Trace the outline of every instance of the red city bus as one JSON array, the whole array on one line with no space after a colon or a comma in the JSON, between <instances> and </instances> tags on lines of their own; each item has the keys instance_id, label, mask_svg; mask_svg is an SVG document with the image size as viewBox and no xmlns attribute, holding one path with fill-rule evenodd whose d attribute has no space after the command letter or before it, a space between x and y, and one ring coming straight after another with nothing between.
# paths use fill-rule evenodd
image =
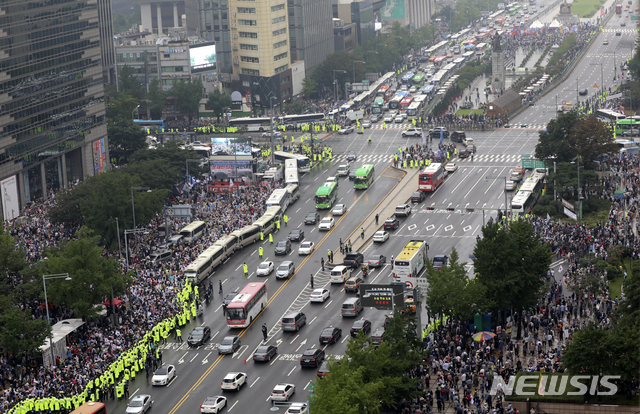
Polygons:
<instances>
[{"instance_id":1,"label":"red city bus","mask_svg":"<svg viewBox=\"0 0 640 414\"><path fill-rule=\"evenodd\" d=\"M381 85L376 93L376 98L378 97L385 98L390 87L389 85Z\"/></svg>"},{"instance_id":2,"label":"red city bus","mask_svg":"<svg viewBox=\"0 0 640 414\"><path fill-rule=\"evenodd\" d=\"M267 292L266 283L260 282L251 282L245 286L228 305L226 309L226 316L228 327L233 328L244 328L250 325L253 321L260 313L265 308L267 300Z\"/></svg>"},{"instance_id":3,"label":"red city bus","mask_svg":"<svg viewBox=\"0 0 640 414\"><path fill-rule=\"evenodd\" d=\"M433 163L426 167L419 175L419 191L431 192L436 190L441 183L443 182L444 178L444 168L443 164L439 163Z\"/></svg>"},{"instance_id":4,"label":"red city bus","mask_svg":"<svg viewBox=\"0 0 640 414\"><path fill-rule=\"evenodd\" d=\"M402 100L399 105L401 111L407 111L408 107L410 106L414 99L412 96L408 96L403 99Z\"/></svg>"},{"instance_id":5,"label":"red city bus","mask_svg":"<svg viewBox=\"0 0 640 414\"><path fill-rule=\"evenodd\" d=\"M105 404L98 402L94 402L90 401L83 404L76 409L71 412L71 414L107 414L106 408Z\"/></svg>"},{"instance_id":6,"label":"red city bus","mask_svg":"<svg viewBox=\"0 0 640 414\"><path fill-rule=\"evenodd\" d=\"M616 4L616 14L621 14L622 12L622 5L618 4L617 6Z\"/></svg>"}]
</instances>

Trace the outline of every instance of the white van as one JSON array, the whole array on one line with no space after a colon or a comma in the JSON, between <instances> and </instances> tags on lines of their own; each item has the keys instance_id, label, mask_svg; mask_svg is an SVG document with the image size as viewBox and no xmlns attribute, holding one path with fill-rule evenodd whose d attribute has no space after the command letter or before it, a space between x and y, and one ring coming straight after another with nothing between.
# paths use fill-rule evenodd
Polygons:
<instances>
[{"instance_id":1,"label":"white van","mask_svg":"<svg viewBox=\"0 0 640 414\"><path fill-rule=\"evenodd\" d=\"M332 271L331 269L330 278L331 283L344 283L351 275L351 269L345 266L340 265L342 266L336 266Z\"/></svg>"},{"instance_id":2,"label":"white van","mask_svg":"<svg viewBox=\"0 0 640 414\"><path fill-rule=\"evenodd\" d=\"M340 165L338 168L337 176L348 176L350 171L350 166L348 165Z\"/></svg>"}]
</instances>

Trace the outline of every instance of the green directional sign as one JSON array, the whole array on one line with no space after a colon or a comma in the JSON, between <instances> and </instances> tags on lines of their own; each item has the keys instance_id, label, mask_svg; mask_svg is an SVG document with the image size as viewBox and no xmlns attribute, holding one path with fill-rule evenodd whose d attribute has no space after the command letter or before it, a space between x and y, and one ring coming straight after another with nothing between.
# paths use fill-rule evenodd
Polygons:
<instances>
[{"instance_id":1,"label":"green directional sign","mask_svg":"<svg viewBox=\"0 0 640 414\"><path fill-rule=\"evenodd\" d=\"M637 16L632 15L631 18L632 21L637 20L639 20L639 17Z\"/></svg>"}]
</instances>

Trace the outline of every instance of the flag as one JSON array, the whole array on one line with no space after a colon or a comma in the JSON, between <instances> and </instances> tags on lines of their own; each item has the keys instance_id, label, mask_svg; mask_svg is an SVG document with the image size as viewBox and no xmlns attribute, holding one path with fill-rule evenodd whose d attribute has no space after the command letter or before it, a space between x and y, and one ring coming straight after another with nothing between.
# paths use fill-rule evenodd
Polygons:
<instances>
[{"instance_id":1,"label":"flag","mask_svg":"<svg viewBox=\"0 0 640 414\"><path fill-rule=\"evenodd\" d=\"M543 396L545 395L546 381L546 376L542 376L541 372L540 375L540 377L538 389L538 394L539 396Z\"/></svg>"},{"instance_id":2,"label":"flag","mask_svg":"<svg viewBox=\"0 0 640 414\"><path fill-rule=\"evenodd\" d=\"M547 212L547 219L546 217L547 222L551 220L549 219L551 219L549 214Z\"/></svg>"},{"instance_id":3,"label":"flag","mask_svg":"<svg viewBox=\"0 0 640 414\"><path fill-rule=\"evenodd\" d=\"M440 143L442 143L444 139L443 131L441 127L440 132Z\"/></svg>"},{"instance_id":4,"label":"flag","mask_svg":"<svg viewBox=\"0 0 640 414\"><path fill-rule=\"evenodd\" d=\"M234 185L233 179L230 179L230 187L233 187Z\"/></svg>"}]
</instances>

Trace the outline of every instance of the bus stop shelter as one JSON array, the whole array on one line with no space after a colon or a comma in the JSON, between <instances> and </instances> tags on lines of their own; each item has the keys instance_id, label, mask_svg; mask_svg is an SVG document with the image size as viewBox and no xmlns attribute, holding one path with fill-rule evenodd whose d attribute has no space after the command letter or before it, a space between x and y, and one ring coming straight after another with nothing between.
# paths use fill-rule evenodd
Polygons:
<instances>
[{"instance_id":1,"label":"bus stop shelter","mask_svg":"<svg viewBox=\"0 0 640 414\"><path fill-rule=\"evenodd\" d=\"M80 319L66 319L59 322L52 326L52 331L51 335L45 339L44 344L40 348L43 358L43 364L46 368L51 366L56 362L51 358L56 358L63 362L67 357L67 343L66 339L67 335L75 331L85 323ZM53 344L53 356L51 350L51 344Z\"/></svg>"}]
</instances>

